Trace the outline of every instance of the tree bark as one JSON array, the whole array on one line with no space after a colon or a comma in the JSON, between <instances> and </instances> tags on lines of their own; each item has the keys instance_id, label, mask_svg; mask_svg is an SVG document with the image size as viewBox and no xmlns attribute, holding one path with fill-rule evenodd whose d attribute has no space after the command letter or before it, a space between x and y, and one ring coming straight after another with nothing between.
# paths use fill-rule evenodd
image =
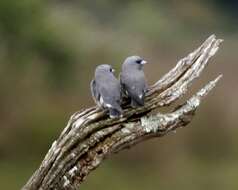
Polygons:
<instances>
[{"instance_id":1,"label":"tree bark","mask_svg":"<svg viewBox=\"0 0 238 190\"><path fill-rule=\"evenodd\" d=\"M199 77L204 69L207 65L209 60L217 51L222 40L217 38L213 34L197 49L179 61L176 66L165 75L161 79L151 86L146 96L145 106L134 109L130 107L126 100L123 104L124 113L122 118L114 119L110 119L105 112L96 107L94 107L77 112L72 115L67 125L59 137L53 144L39 167L32 176L22 190L47 190L51 189L64 190L74 190L79 188L81 183L85 180L89 173L100 165L105 158L109 158L112 154L151 138L157 137L161 137L178 128L186 126L193 118L196 110L199 106L201 101L213 88L222 76L220 75L214 80L210 82L183 104L179 106L174 110L168 113L161 114L158 108L168 106L180 99L188 90L194 80Z\"/></svg>"}]
</instances>

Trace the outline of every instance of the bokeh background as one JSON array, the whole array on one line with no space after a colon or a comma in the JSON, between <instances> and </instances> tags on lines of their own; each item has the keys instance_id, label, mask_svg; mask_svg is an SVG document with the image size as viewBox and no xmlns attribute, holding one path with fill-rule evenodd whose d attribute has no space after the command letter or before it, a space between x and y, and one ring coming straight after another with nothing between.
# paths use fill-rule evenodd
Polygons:
<instances>
[{"instance_id":1,"label":"bokeh background","mask_svg":"<svg viewBox=\"0 0 238 190\"><path fill-rule=\"evenodd\" d=\"M190 95L201 87L209 80L215 78L218 74L223 73L224 77L219 84L205 100L198 111L196 116L190 126L180 130L163 138L148 141L115 155L111 159L106 161L94 172L89 176L86 182L82 185L82 189L103 189L126 190L135 189L140 190L149 189L218 190L238 190L238 130L237 125L238 109L238 65L237 61L238 41L238 1L234 0L179 0L150 0L146 1L126 0L117 1L113 0L90 1L84 0L79 1L73 0L0 0L0 183L1 189L13 190L21 188L39 165L52 143L59 135L71 114L94 104L90 95L89 84L97 64L110 64L119 71L121 63L127 56L136 54L145 58L150 64L146 66L145 71L150 85L175 65L176 62L201 44L209 35L214 34L225 40L215 57L210 60L210 65L190 91Z\"/></svg>"}]
</instances>

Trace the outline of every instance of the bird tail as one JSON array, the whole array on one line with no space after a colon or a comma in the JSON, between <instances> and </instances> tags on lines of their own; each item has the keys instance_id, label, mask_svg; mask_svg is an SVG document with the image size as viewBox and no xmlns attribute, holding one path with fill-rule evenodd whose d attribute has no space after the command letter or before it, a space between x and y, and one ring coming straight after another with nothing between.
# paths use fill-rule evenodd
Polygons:
<instances>
[{"instance_id":1,"label":"bird tail","mask_svg":"<svg viewBox=\"0 0 238 190\"><path fill-rule=\"evenodd\" d=\"M131 99L131 105L134 109L135 108L139 107L144 106L144 102L140 101L138 101Z\"/></svg>"},{"instance_id":2,"label":"bird tail","mask_svg":"<svg viewBox=\"0 0 238 190\"><path fill-rule=\"evenodd\" d=\"M122 112L123 112L121 108L122 107L117 107L119 108L110 108L109 110L109 114L110 118L117 118L122 116Z\"/></svg>"},{"instance_id":3,"label":"bird tail","mask_svg":"<svg viewBox=\"0 0 238 190\"><path fill-rule=\"evenodd\" d=\"M134 108L141 107L139 106L144 106L144 94L143 97L139 98L138 96L133 96L135 97L131 98L131 106Z\"/></svg>"}]
</instances>

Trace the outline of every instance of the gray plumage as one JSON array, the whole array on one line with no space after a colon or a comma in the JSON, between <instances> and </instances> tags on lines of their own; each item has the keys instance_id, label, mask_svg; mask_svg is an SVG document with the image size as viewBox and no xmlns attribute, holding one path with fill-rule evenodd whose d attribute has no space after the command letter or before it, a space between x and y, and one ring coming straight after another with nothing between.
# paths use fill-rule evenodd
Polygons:
<instances>
[{"instance_id":1,"label":"gray plumage","mask_svg":"<svg viewBox=\"0 0 238 190\"><path fill-rule=\"evenodd\" d=\"M143 106L144 104L145 93L146 93L148 87L146 82L145 77L143 70L143 65L147 63L147 62L140 57L138 56L132 56L127 58L124 62L122 66L122 70L120 75L120 79L121 85L123 91L126 96L130 98L132 107L136 107Z\"/></svg>"},{"instance_id":2,"label":"gray plumage","mask_svg":"<svg viewBox=\"0 0 238 190\"><path fill-rule=\"evenodd\" d=\"M119 81L116 79L113 73L114 71L110 65L103 64L105 65L100 65L96 67L95 73L95 77L91 82L91 90L92 96L96 104L100 107L109 111L109 115L111 118L118 117L122 115L122 110L120 105L121 101L121 89Z\"/></svg>"}]
</instances>

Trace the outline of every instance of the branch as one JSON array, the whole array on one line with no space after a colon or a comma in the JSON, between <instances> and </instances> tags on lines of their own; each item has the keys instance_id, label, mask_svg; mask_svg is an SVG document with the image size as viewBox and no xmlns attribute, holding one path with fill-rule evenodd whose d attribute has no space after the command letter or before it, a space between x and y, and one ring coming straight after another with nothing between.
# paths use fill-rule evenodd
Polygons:
<instances>
[{"instance_id":1,"label":"branch","mask_svg":"<svg viewBox=\"0 0 238 190\"><path fill-rule=\"evenodd\" d=\"M113 154L138 143L145 140L156 137L161 137L178 128L186 126L193 118L196 110L199 106L201 101L215 86L218 81L222 76L220 75L214 80L210 82L182 105L178 107L172 112L163 114L158 111L158 108L168 106L180 99L188 90L194 80L199 77L204 69L207 65L208 61L217 51L222 40L217 38L213 34L197 49L179 61L176 66L153 85L150 88L146 96L146 102L144 107L133 109L125 102L123 106L124 110L124 114L122 118L116 119L111 119L106 116L105 112L96 107L91 108L77 112L71 116L70 120L58 139L54 141L51 147L40 166L21 190L44 190L55 189L62 190L66 189L71 190L77 189L91 171L98 167L104 159L109 157Z\"/></svg>"}]
</instances>

